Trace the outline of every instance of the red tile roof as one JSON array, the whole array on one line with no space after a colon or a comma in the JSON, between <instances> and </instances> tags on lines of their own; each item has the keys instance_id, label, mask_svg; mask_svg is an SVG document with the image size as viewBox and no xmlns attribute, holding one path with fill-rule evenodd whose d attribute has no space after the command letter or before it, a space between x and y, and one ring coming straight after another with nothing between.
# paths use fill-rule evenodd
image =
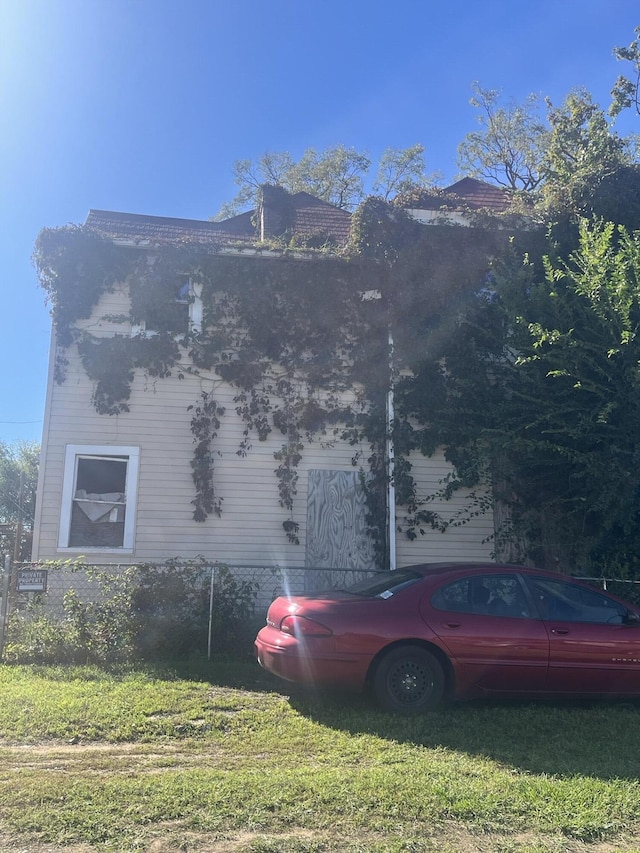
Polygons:
<instances>
[{"instance_id":1,"label":"red tile roof","mask_svg":"<svg viewBox=\"0 0 640 853\"><path fill-rule=\"evenodd\" d=\"M285 234L302 239L297 242L303 247L305 240L315 239L319 245L328 237L341 247L349 240L351 217L350 213L304 192L289 194L278 188L263 187L262 206L219 222L196 220L97 210L90 210L85 225L107 237L147 244L190 241L218 245L233 243L253 243ZM427 210L462 207L475 209L486 208L501 212L509 208L511 197L509 191L473 178L465 178L434 194L426 193L408 206Z\"/></svg>"},{"instance_id":2,"label":"red tile roof","mask_svg":"<svg viewBox=\"0 0 640 853\"><path fill-rule=\"evenodd\" d=\"M415 206L417 209L436 210L443 207L454 208L458 206L475 209L485 208L499 212L503 212L509 208L512 200L510 191L506 189L472 178L466 177L431 196L425 194Z\"/></svg>"},{"instance_id":3,"label":"red tile roof","mask_svg":"<svg viewBox=\"0 0 640 853\"><path fill-rule=\"evenodd\" d=\"M97 210L91 209L84 225L112 239L121 239L144 243L159 243L188 240L211 243L228 241L230 235L219 228L218 223L200 220L194 220Z\"/></svg>"},{"instance_id":4,"label":"red tile roof","mask_svg":"<svg viewBox=\"0 0 640 853\"><path fill-rule=\"evenodd\" d=\"M257 231L254 217L256 212L255 210L250 210L222 221L218 221L214 223L221 233L228 234L254 240L256 239Z\"/></svg>"},{"instance_id":5,"label":"red tile roof","mask_svg":"<svg viewBox=\"0 0 640 853\"><path fill-rule=\"evenodd\" d=\"M121 239L147 244L171 242L188 240L213 244L235 242L255 242L265 237L277 237L279 233L262 234L256 210L249 211L219 222L144 215L91 209L85 223L87 227L113 239ZM288 227L289 233L303 238L318 237L331 237L339 245L344 245L349 239L351 214L304 192L288 196L290 220Z\"/></svg>"},{"instance_id":6,"label":"red tile roof","mask_svg":"<svg viewBox=\"0 0 640 853\"><path fill-rule=\"evenodd\" d=\"M338 244L343 245L349 239L350 233L351 213L319 199L305 192L300 192L291 196L294 214L293 232L302 236L327 235L335 239Z\"/></svg>"}]
</instances>

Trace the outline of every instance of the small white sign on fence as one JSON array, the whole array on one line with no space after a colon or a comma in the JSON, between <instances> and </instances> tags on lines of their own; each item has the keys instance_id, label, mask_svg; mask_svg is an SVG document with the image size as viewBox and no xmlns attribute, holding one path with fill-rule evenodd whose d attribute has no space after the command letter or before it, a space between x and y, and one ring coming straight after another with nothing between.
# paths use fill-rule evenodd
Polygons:
<instances>
[{"instance_id":1,"label":"small white sign on fence","mask_svg":"<svg viewBox=\"0 0 640 853\"><path fill-rule=\"evenodd\" d=\"M17 571L17 592L45 592L47 588L48 571L39 569L25 569Z\"/></svg>"}]
</instances>

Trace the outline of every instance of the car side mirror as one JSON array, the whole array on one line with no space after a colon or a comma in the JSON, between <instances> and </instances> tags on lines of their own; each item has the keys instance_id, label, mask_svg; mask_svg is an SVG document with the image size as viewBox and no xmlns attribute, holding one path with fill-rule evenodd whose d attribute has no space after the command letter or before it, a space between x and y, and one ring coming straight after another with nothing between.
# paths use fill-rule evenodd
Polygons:
<instances>
[{"instance_id":1,"label":"car side mirror","mask_svg":"<svg viewBox=\"0 0 640 853\"><path fill-rule=\"evenodd\" d=\"M625 624L634 625L640 625L640 613L632 611L627 611L624 621Z\"/></svg>"}]
</instances>

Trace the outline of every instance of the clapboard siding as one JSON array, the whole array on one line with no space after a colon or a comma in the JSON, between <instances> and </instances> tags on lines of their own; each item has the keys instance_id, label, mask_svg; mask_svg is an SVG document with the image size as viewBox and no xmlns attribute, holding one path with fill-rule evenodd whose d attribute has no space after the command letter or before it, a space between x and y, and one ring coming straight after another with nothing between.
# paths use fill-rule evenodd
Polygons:
<instances>
[{"instance_id":1,"label":"clapboard siding","mask_svg":"<svg viewBox=\"0 0 640 853\"><path fill-rule=\"evenodd\" d=\"M136 515L135 548L124 560L163 560L170 557L194 558L198 555L236 565L246 564L304 566L309 470L354 471L352 460L359 449L368 455L368 446L355 447L332 435L307 445L298 469L297 493L291 518L299 525L299 545L289 542L281 524L291 516L280 506L274 454L287 439L275 429L264 443L253 437L246 457L237 454L245 424L235 411L236 390L217 378L187 375L179 380L177 368L169 378L154 379L137 370L128 403L130 411L112 416L98 415L90 401L94 389L73 346L63 354L69 359L63 384L49 383L33 557L37 559L73 558L83 551L57 550L66 445L134 446L140 449L137 507L126 507ZM190 473L194 443L189 424L194 413L188 407L197 405L203 391L212 393L226 411L214 444L214 482L217 496L222 499L222 517L213 515L201 524L193 520L194 487ZM491 545L482 542L492 533L492 519L489 515L443 533L429 530L412 542L400 534L397 543L398 565L441 559L470 560L489 556ZM97 318L128 312L127 289L122 287L102 297L92 319L78 324L96 334L130 334L130 325ZM435 493L450 467L442 457L427 459L420 456L412 459L414 475L423 494ZM119 562L117 552L91 552L90 558L97 562ZM455 512L456 501L440 507L447 515Z\"/></svg>"},{"instance_id":2,"label":"clapboard siding","mask_svg":"<svg viewBox=\"0 0 640 853\"><path fill-rule=\"evenodd\" d=\"M138 370L132 388L128 413L111 416L98 416L90 402L93 387L72 347L65 355L69 361L65 383L50 386L50 408L46 458L43 467L36 559L70 556L69 550L57 551L57 544L65 449L67 444L129 446L140 446L140 461L134 559L144 560L161 559L174 556L191 557L201 555L231 562L297 564L304 563L304 533L306 521L306 472L311 468L349 468L355 448L345 445L328 452L317 443L308 447L298 471L299 480L293 515L300 528L300 546L289 543L281 525L290 515L279 505L278 484L274 473L277 463L273 455L287 438L275 432L264 443L255 438L246 456L240 457L237 452L245 424L235 412L235 390L218 379L211 381L187 374L183 380L175 377L151 382ZM193 444L188 407L197 405L202 390L213 391L226 412L214 444L214 481L217 494L224 500L222 518L213 515L203 523L192 521L194 490L191 474ZM114 555L91 552L94 560L114 561Z\"/></svg>"},{"instance_id":3,"label":"clapboard siding","mask_svg":"<svg viewBox=\"0 0 640 853\"><path fill-rule=\"evenodd\" d=\"M451 501L435 499L426 504L425 508L440 513L443 518L460 523L443 533L428 526L423 526L424 533L412 541L405 536L400 535L397 542L397 566L409 565L421 562L451 560L464 562L492 558L493 512L470 518L466 510L469 505L469 494L462 491ZM427 459L418 453L411 456L412 474L416 483L418 494L424 497L438 495L445 477L451 472L451 466L440 452ZM398 508L398 521L402 519L402 508Z\"/></svg>"}]
</instances>

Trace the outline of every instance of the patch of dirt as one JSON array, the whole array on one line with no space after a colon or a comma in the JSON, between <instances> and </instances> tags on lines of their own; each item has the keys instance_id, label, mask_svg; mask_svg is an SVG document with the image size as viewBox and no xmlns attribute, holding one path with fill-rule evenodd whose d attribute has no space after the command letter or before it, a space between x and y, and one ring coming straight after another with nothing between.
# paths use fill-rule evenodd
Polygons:
<instances>
[{"instance_id":1,"label":"patch of dirt","mask_svg":"<svg viewBox=\"0 0 640 853\"><path fill-rule=\"evenodd\" d=\"M16 837L8 836L0 833L0 853L101 853L96 848L90 845L83 844L62 846L58 845L53 845L31 841L27 842L23 841Z\"/></svg>"},{"instance_id":2,"label":"patch of dirt","mask_svg":"<svg viewBox=\"0 0 640 853\"><path fill-rule=\"evenodd\" d=\"M307 850L312 842L323 844L327 853L349 853L355 849L362 851L369 849L385 850L385 836L365 833L350 838L336 837L329 832L314 832L301 829L285 834L271 835L267 833L240 832L230 836L185 831L176 824L150 829L147 846L136 846L136 853L251 853L258 841L288 851ZM418 853L640 853L640 845L635 838L621 838L616 841L585 843L560 836L542 836L531 833L508 835L490 833L484 834L470 832L455 825L439 828L428 837L421 838L412 848ZM0 853L104 853L101 849L86 844L58 845L22 840L18 837L0 833ZM388 838L389 848L399 840Z\"/></svg>"},{"instance_id":3,"label":"patch of dirt","mask_svg":"<svg viewBox=\"0 0 640 853\"><path fill-rule=\"evenodd\" d=\"M50 742L45 744L2 745L3 770L53 772L78 769L91 774L116 773L122 768L122 772L129 772L131 759L135 759L140 769L148 773L172 770L188 769L196 764L201 767L208 765L220 766L221 750L210 744L205 755L201 752L189 751L171 744L153 746L137 743L78 743Z\"/></svg>"}]
</instances>

